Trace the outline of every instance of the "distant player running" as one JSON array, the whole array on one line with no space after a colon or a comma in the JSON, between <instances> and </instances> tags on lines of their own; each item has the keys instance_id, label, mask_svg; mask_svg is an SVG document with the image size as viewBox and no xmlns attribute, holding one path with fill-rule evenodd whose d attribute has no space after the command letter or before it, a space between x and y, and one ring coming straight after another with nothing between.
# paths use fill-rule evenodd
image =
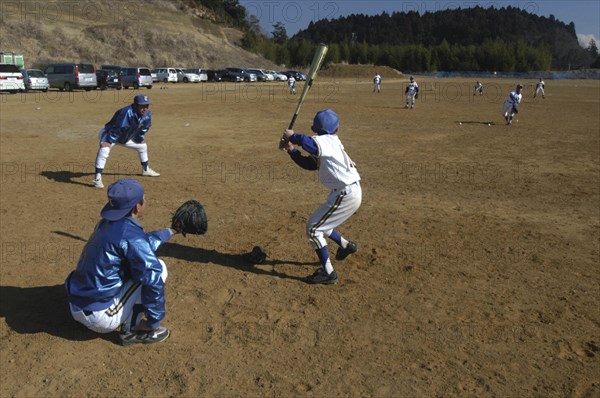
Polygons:
<instances>
[{"instance_id":1,"label":"distant player running","mask_svg":"<svg viewBox=\"0 0 600 398\"><path fill-rule=\"evenodd\" d=\"M522 95L521 93L523 86L522 84L517 84L516 89L508 94L503 106L503 115L505 118L507 124L511 125L515 114L518 113L518 108L520 103L522 99Z\"/></svg>"},{"instance_id":2,"label":"distant player running","mask_svg":"<svg viewBox=\"0 0 600 398\"><path fill-rule=\"evenodd\" d=\"M410 76L410 81L407 86L405 90L406 98L406 104L405 108L409 108L409 102L410 104L410 108L413 109L415 100L418 96L419 87L413 76Z\"/></svg>"},{"instance_id":3,"label":"distant player running","mask_svg":"<svg viewBox=\"0 0 600 398\"><path fill-rule=\"evenodd\" d=\"M373 79L374 89L373 87L373 92L375 92L380 93L381 87L381 80L382 82L381 76L377 73L376 73Z\"/></svg>"},{"instance_id":4,"label":"distant player running","mask_svg":"<svg viewBox=\"0 0 600 398\"><path fill-rule=\"evenodd\" d=\"M474 88L473 96L475 96L478 92L481 97L483 94L483 86L481 82L480 81L476 81Z\"/></svg>"},{"instance_id":5,"label":"distant player running","mask_svg":"<svg viewBox=\"0 0 600 398\"><path fill-rule=\"evenodd\" d=\"M149 109L150 101L148 96L144 95L136 95L132 104L117 111L110 120L99 133L100 143L96 158L95 171L95 178L92 182L94 187L99 188L104 188L102 180L102 174L111 150L115 144L124 146L137 151L142 167L142 176L158 177L160 174L153 170L148 165L148 158L147 145L145 141L145 135L151 127L151 113Z\"/></svg>"},{"instance_id":6,"label":"distant player running","mask_svg":"<svg viewBox=\"0 0 600 398\"><path fill-rule=\"evenodd\" d=\"M287 81L290 92L290 94L296 95L296 80L291 74L288 78L288 81Z\"/></svg>"},{"instance_id":7,"label":"distant player running","mask_svg":"<svg viewBox=\"0 0 600 398\"><path fill-rule=\"evenodd\" d=\"M534 94L533 98L536 98L537 94L541 91L543 100L545 97L545 93L544 88L545 90L545 84L542 78L539 78L539 80L536 86L536 90Z\"/></svg>"}]
</instances>

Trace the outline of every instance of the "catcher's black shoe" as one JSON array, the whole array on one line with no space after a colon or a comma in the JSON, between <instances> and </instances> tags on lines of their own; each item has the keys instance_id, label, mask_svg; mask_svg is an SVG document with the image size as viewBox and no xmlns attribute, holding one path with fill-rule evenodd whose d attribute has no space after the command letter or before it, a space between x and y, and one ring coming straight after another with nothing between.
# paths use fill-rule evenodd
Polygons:
<instances>
[{"instance_id":1,"label":"catcher's black shoe","mask_svg":"<svg viewBox=\"0 0 600 398\"><path fill-rule=\"evenodd\" d=\"M122 345L125 346L142 343L143 344L148 344L161 342L165 340L169 337L170 333L169 329L164 327L160 327L156 329L148 332L125 332L120 334L119 338Z\"/></svg>"},{"instance_id":2,"label":"catcher's black shoe","mask_svg":"<svg viewBox=\"0 0 600 398\"><path fill-rule=\"evenodd\" d=\"M334 270L331 274L327 274L321 267L319 270L312 275L306 278L305 281L310 284L336 284L338 280L336 272Z\"/></svg>"},{"instance_id":3,"label":"catcher's black shoe","mask_svg":"<svg viewBox=\"0 0 600 398\"><path fill-rule=\"evenodd\" d=\"M340 261L345 259L345 258L351 254L355 253L357 250L357 244L351 241L349 241L346 247L346 248L339 247L336 253L335 259Z\"/></svg>"}]
</instances>

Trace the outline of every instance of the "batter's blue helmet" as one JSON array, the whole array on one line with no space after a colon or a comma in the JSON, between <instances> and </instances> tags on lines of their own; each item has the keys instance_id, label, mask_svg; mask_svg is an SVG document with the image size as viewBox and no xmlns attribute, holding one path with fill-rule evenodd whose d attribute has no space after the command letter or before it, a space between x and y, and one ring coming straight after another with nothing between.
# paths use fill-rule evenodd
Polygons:
<instances>
[{"instance_id":1,"label":"batter's blue helmet","mask_svg":"<svg viewBox=\"0 0 600 398\"><path fill-rule=\"evenodd\" d=\"M339 119L337 114L333 110L329 109L324 110L320 111L316 114L311 128L313 132L317 133L318 135L329 134L335 134L339 126Z\"/></svg>"}]
</instances>

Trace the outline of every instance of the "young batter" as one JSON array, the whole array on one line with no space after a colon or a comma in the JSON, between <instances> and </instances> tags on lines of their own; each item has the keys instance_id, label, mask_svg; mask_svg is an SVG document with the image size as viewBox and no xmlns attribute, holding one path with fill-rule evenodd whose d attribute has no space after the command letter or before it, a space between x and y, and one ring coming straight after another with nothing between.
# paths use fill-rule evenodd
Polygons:
<instances>
[{"instance_id":1,"label":"young batter","mask_svg":"<svg viewBox=\"0 0 600 398\"><path fill-rule=\"evenodd\" d=\"M347 240L335 229L356 212L362 202L362 192L360 184L360 177L355 165L346 152L337 134L339 126L338 116L331 108L318 112L314 118L312 129L317 135L313 137L296 133L292 130L286 130L281 139L280 147L288 152L293 161L301 167L308 170L318 170L321 183L331 190L325 202L314 213L307 222L306 228L309 240L312 244L321 263L321 268L305 280L310 284L332 284L337 283L337 275L330 260L325 238L328 237L339 245L336 255L336 260L343 260L349 255L357 251L357 244ZM310 156L303 156L292 144L301 146Z\"/></svg>"}]
</instances>

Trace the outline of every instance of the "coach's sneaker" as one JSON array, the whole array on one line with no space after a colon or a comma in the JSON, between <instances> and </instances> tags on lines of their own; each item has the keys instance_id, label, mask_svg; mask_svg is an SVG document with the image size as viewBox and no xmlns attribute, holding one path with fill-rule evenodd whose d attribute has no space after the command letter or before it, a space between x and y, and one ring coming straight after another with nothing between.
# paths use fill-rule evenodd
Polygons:
<instances>
[{"instance_id":1,"label":"coach's sneaker","mask_svg":"<svg viewBox=\"0 0 600 398\"><path fill-rule=\"evenodd\" d=\"M346 247L346 248L339 247L336 253L335 259L340 261L345 259L345 258L351 254L355 253L357 250L357 244L351 241L349 241Z\"/></svg>"},{"instance_id":2,"label":"coach's sneaker","mask_svg":"<svg viewBox=\"0 0 600 398\"><path fill-rule=\"evenodd\" d=\"M146 176L155 177L161 176L159 175L161 174L155 171L149 167L147 167L147 169L142 172L142 176Z\"/></svg>"},{"instance_id":3,"label":"coach's sneaker","mask_svg":"<svg viewBox=\"0 0 600 398\"><path fill-rule=\"evenodd\" d=\"M321 268L313 274L305 279L306 282L310 284L336 284L338 280L336 271L334 271L330 274L328 274Z\"/></svg>"},{"instance_id":4,"label":"coach's sneaker","mask_svg":"<svg viewBox=\"0 0 600 398\"><path fill-rule=\"evenodd\" d=\"M101 177L96 179L92 180L92 183L95 188L99 188L100 189L104 188Z\"/></svg>"},{"instance_id":5,"label":"coach's sneaker","mask_svg":"<svg viewBox=\"0 0 600 398\"><path fill-rule=\"evenodd\" d=\"M144 344L148 344L161 342L165 340L169 337L170 333L169 329L164 327L160 327L156 329L148 332L125 332L120 334L119 337L121 344L124 346L141 343Z\"/></svg>"}]
</instances>

